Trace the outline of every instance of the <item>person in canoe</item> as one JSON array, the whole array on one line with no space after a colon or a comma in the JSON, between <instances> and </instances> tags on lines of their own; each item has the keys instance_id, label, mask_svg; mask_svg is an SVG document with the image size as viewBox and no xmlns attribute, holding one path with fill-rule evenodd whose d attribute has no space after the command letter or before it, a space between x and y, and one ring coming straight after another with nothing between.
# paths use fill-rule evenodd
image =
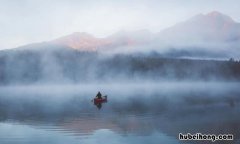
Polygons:
<instances>
[{"instance_id":1,"label":"person in canoe","mask_svg":"<svg viewBox=\"0 0 240 144\"><path fill-rule=\"evenodd\" d=\"M100 92L99 90L96 96L96 98L101 99L102 99L102 94Z\"/></svg>"},{"instance_id":2,"label":"person in canoe","mask_svg":"<svg viewBox=\"0 0 240 144\"><path fill-rule=\"evenodd\" d=\"M107 101L107 95L103 96L102 95L99 90L96 96L92 101L93 103L94 101L94 105L96 105L99 110L102 108L102 103L106 103Z\"/></svg>"}]
</instances>

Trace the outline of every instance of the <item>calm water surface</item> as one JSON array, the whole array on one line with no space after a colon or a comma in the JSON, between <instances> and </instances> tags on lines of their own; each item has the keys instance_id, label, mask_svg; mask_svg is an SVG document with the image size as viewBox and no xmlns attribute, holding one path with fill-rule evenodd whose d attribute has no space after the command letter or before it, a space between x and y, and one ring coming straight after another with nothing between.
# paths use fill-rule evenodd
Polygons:
<instances>
[{"instance_id":1,"label":"calm water surface","mask_svg":"<svg viewBox=\"0 0 240 144\"><path fill-rule=\"evenodd\" d=\"M221 143L239 143L240 131L240 110L239 106L240 98L240 94L239 83L199 83L169 83L123 84L115 84L99 85L95 84L79 85L67 85L55 86L51 85L45 86L9 86L0 88L0 144L44 144L48 143L55 144L80 144L108 143L115 144L130 143L143 144L147 143L152 144L167 143L171 144L186 143L203 143L198 141L178 141L178 133L185 133L224 134L234 134L234 141L222 141ZM92 98L96 95L97 91L101 91L103 95L108 94L108 102L98 107L91 102ZM213 143L210 141L205 141L204 143ZM214 143L220 143L219 141Z\"/></svg>"}]
</instances>

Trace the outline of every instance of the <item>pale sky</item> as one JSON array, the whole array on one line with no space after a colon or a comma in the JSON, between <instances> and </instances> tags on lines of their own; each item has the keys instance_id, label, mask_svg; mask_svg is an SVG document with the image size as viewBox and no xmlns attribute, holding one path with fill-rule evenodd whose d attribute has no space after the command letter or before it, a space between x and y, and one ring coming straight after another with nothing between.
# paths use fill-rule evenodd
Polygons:
<instances>
[{"instance_id":1,"label":"pale sky","mask_svg":"<svg viewBox=\"0 0 240 144\"><path fill-rule=\"evenodd\" d=\"M75 32L86 32L94 35L98 37L103 37L121 30L132 30L147 29L153 32L158 32L163 29L185 20L197 14L201 13L205 14L214 11L218 11L232 17L235 21L240 22L240 0L84 0L86 1L80 0L0 0L0 49L11 48L31 43L51 40Z\"/></svg>"}]
</instances>

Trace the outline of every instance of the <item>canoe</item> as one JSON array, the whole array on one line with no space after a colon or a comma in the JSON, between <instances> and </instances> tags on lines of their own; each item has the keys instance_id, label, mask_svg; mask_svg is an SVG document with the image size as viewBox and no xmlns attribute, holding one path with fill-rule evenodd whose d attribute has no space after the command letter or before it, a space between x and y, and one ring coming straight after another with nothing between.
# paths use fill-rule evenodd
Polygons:
<instances>
[{"instance_id":1,"label":"canoe","mask_svg":"<svg viewBox=\"0 0 240 144\"><path fill-rule=\"evenodd\" d=\"M96 98L94 98L94 103L96 104L103 103L107 102L107 96L103 96L102 99Z\"/></svg>"}]
</instances>

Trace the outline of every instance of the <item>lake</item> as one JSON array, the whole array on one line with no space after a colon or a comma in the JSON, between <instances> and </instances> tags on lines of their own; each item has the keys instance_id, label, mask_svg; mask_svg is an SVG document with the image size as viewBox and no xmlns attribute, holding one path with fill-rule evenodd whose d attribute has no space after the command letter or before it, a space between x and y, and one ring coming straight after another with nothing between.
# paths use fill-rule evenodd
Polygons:
<instances>
[{"instance_id":1,"label":"lake","mask_svg":"<svg viewBox=\"0 0 240 144\"><path fill-rule=\"evenodd\" d=\"M154 144L165 143L169 144L190 143L213 143L210 141L179 141L179 133L185 134L189 133L193 134L197 133L208 134L233 134L235 140L227 141L217 141L214 143L240 143L240 107L240 91L239 87L240 83L228 82L164 82L160 83L147 82L143 83L118 83L100 84L56 85L13 86L0 86L0 144L44 144L48 143L55 144L89 144L100 143L123 144L131 143L132 144ZM108 102L100 105L96 105L91 101L99 90L104 95L108 95Z\"/></svg>"}]
</instances>

